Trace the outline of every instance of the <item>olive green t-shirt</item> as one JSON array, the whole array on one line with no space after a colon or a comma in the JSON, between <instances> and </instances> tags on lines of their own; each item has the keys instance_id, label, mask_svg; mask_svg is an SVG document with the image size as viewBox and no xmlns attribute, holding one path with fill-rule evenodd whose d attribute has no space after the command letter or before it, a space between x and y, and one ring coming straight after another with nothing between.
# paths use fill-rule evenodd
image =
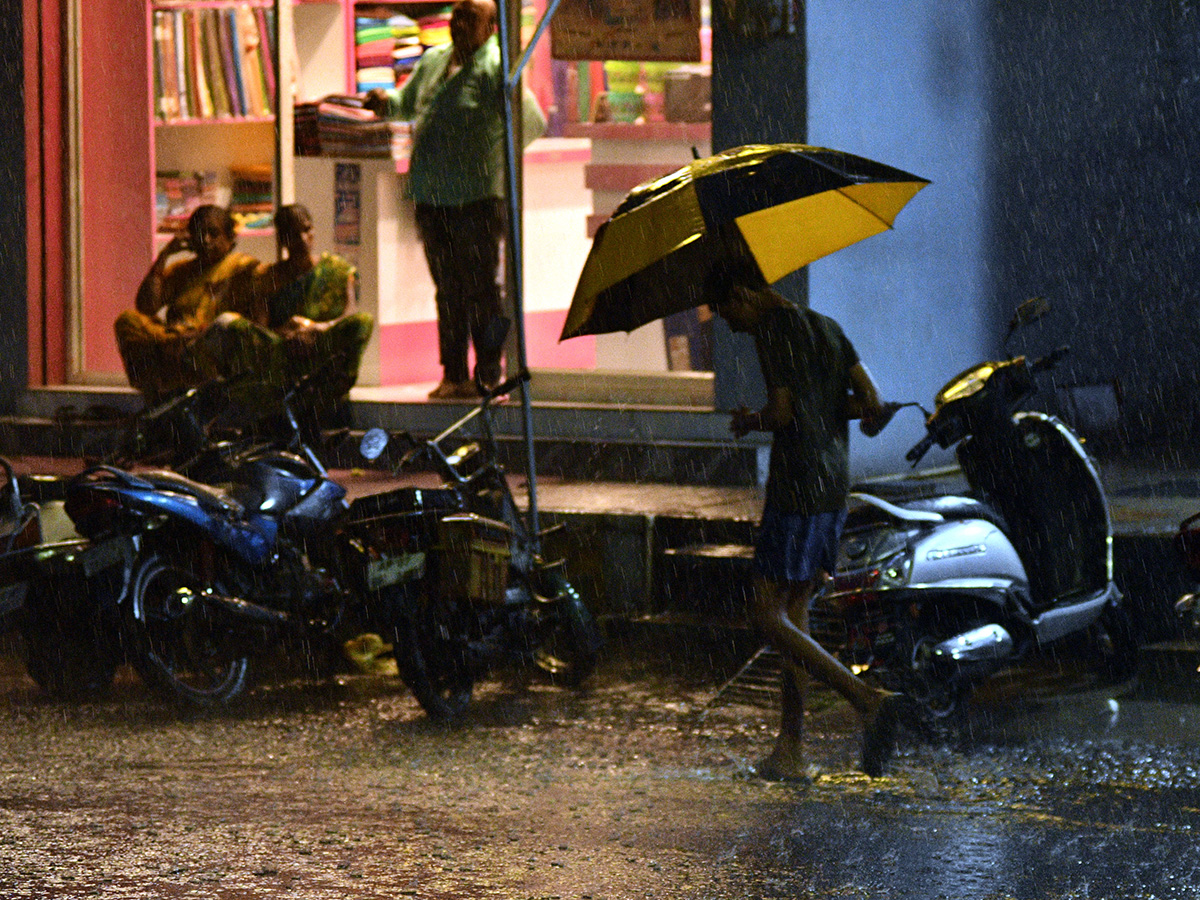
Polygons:
<instances>
[{"instance_id":1,"label":"olive green t-shirt","mask_svg":"<svg viewBox=\"0 0 1200 900\"><path fill-rule=\"evenodd\" d=\"M768 390L785 387L792 396L793 412L791 424L773 434L766 492L766 505L781 513L809 515L840 510L845 504L849 486L849 446L847 406L851 385L850 371L860 359L851 343L834 319L790 304L767 311L754 333L758 355Z\"/></svg>"}]
</instances>

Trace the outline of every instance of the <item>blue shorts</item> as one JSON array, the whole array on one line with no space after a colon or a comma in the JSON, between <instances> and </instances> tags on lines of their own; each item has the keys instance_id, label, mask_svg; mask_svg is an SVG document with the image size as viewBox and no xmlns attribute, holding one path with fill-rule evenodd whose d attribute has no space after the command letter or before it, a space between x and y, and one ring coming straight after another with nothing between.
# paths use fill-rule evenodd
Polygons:
<instances>
[{"instance_id":1,"label":"blue shorts","mask_svg":"<svg viewBox=\"0 0 1200 900\"><path fill-rule=\"evenodd\" d=\"M808 581L823 572L833 573L836 567L839 537L847 515L847 509L811 515L777 513L769 508L764 510L755 549L754 570L765 579L778 583Z\"/></svg>"}]
</instances>

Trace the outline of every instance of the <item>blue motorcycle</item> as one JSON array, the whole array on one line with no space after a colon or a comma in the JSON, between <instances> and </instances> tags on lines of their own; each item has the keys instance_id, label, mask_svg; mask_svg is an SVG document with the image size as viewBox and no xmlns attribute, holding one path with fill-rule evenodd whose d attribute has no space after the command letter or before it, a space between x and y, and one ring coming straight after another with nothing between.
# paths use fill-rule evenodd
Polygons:
<instances>
[{"instance_id":1,"label":"blue motorcycle","mask_svg":"<svg viewBox=\"0 0 1200 900\"><path fill-rule=\"evenodd\" d=\"M65 508L79 534L95 542L121 537L130 544L133 561L118 602L119 631L126 655L144 681L170 698L198 706L226 703L244 692L251 682L255 661L280 644L299 643L304 655L329 654L329 645L343 637L358 613L364 627L373 625L368 597L356 603L340 567L337 524L349 511L345 490L331 479L319 459L303 441L293 415L295 439L289 448L272 443L242 449L224 462L225 484L206 484L169 470L133 472L107 464L86 469L67 486Z\"/></svg>"}]
</instances>

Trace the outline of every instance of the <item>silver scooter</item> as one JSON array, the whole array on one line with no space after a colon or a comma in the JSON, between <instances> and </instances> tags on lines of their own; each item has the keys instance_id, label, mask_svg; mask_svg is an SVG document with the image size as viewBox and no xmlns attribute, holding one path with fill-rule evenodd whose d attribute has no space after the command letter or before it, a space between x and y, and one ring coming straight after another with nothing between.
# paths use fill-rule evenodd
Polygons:
<instances>
[{"instance_id":1,"label":"silver scooter","mask_svg":"<svg viewBox=\"0 0 1200 900\"><path fill-rule=\"evenodd\" d=\"M852 493L835 577L812 606L812 635L848 665L914 700L926 733L945 737L962 725L967 699L974 686L1034 650L1080 638L1108 684L1123 681L1136 671L1137 647L1133 627L1113 579L1112 532L1108 503L1095 467L1078 438L1061 420L1040 412L1014 410L1036 391L1035 375L1052 369L1066 351L1060 350L1034 362L1020 356L976 365L953 378L937 393L935 410L926 416L926 435L906 456L915 467L933 445L954 449L969 489L968 495L889 500L869 493ZM1038 297L1020 306L1008 333L1045 313L1045 303Z\"/></svg>"}]
</instances>

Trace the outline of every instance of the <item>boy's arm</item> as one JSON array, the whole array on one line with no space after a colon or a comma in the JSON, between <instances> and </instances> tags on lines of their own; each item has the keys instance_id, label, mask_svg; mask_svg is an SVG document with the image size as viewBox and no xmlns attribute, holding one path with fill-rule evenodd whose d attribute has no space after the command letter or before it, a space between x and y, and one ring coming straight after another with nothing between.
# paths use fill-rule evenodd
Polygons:
<instances>
[{"instance_id":1,"label":"boy's arm","mask_svg":"<svg viewBox=\"0 0 1200 900\"><path fill-rule=\"evenodd\" d=\"M897 408L895 404L881 402L877 385L865 366L860 361L850 369L851 391L848 401L847 419L860 418L860 429L865 436L873 437L882 431L890 421Z\"/></svg>"},{"instance_id":2,"label":"boy's arm","mask_svg":"<svg viewBox=\"0 0 1200 900\"><path fill-rule=\"evenodd\" d=\"M731 422L731 432L739 438L752 431L766 431L775 432L787 426L792 421L793 409L791 393L786 387L774 387L769 390L767 403L758 411L752 412L743 407L733 411Z\"/></svg>"}]
</instances>

